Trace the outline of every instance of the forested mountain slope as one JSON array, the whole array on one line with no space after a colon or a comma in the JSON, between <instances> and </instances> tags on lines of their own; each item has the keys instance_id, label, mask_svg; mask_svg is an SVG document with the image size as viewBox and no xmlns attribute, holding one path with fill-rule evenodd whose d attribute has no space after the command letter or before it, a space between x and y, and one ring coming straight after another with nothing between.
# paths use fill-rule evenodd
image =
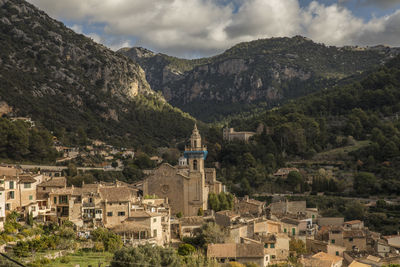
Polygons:
<instances>
[{"instance_id":1,"label":"forested mountain slope","mask_svg":"<svg viewBox=\"0 0 400 267\"><path fill-rule=\"evenodd\" d=\"M147 79L154 90L162 92L164 96L171 104L180 108L205 121L221 120L226 116L250 110L256 107L263 107L270 108L291 99L305 95L334 85L343 78L358 74L382 64L400 52L400 49L381 46L367 48L353 47L336 47L319 44L300 36L290 38L281 38L263 39L250 42L241 43L214 57L191 60L180 59L162 54L157 54L142 48L125 48L118 51L131 58L140 64L145 71Z\"/></svg>"},{"instance_id":2,"label":"forested mountain slope","mask_svg":"<svg viewBox=\"0 0 400 267\"><path fill-rule=\"evenodd\" d=\"M0 104L2 112L9 115L28 116L42 124L61 138L68 133L85 133L90 137L125 146L131 145L140 146L144 144L153 145L162 145L187 136L193 124L193 118L172 107L159 95L152 91L140 66L124 56L114 52L86 37L74 32L24 0L0 0Z\"/></svg>"},{"instance_id":3,"label":"forested mountain slope","mask_svg":"<svg viewBox=\"0 0 400 267\"><path fill-rule=\"evenodd\" d=\"M248 193L261 190L268 191L284 190L305 191L309 185L299 177L285 181L274 180L271 175L278 168L294 162L303 162L303 168L315 173L312 164L321 164L338 166L332 176L314 181L312 191L317 192L323 191L341 193L350 191L358 195L392 194L397 195L400 191L400 180L398 174L400 170L400 122L398 117L400 110L400 57L396 57L385 65L365 76L362 80L309 95L275 109L267 111L260 115L232 121L230 125L239 130L255 130L261 125L265 126L263 133L254 137L253 141L247 144L241 143L231 143L220 146L222 141L215 130L209 132L209 141L210 159L221 162L220 176L231 182L234 189ZM317 172L309 177L322 177Z\"/></svg>"}]
</instances>

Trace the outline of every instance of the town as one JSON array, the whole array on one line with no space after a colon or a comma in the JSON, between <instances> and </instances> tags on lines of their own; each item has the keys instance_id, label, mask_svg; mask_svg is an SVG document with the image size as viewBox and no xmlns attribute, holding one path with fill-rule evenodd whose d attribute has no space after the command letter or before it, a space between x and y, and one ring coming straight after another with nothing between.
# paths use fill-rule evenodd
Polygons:
<instances>
[{"instance_id":1,"label":"town","mask_svg":"<svg viewBox=\"0 0 400 267\"><path fill-rule=\"evenodd\" d=\"M207 149L195 124L184 153L175 166L165 163L146 171L145 179L134 184L118 181L87 184L83 182L81 186L67 186L67 180L62 175L62 169L50 168L35 171L29 166L24 167L6 166L0 167L1 190L0 195L0 225L2 242L1 252L17 256L21 264L30 264L36 259L29 256L32 251L48 251L44 254L45 262L59 258L64 259L79 246L96 251L109 249L110 253L121 247L138 247L148 245L177 248L186 256L196 244L195 240L207 230L216 231L203 244L205 255L209 261L218 264L242 264L246 266L294 266L328 266L332 267L351 266L387 266L400 263L400 235L385 236L368 229L361 220L345 221L343 217L322 217L318 208L308 208L305 201L291 201L282 195L274 195L270 204L246 197L236 197L228 192L223 184L216 180L215 168L205 168L204 161L207 156ZM34 228L44 229L55 224L59 229L70 227L69 237L82 244L62 249L57 245L43 249L28 246L24 252L24 244L30 240L41 240L41 233ZM95 239L99 231L109 231L117 241L115 247L105 242L100 248L98 242L89 242ZM280 169L277 175L286 176L297 169Z\"/></svg>"}]
</instances>

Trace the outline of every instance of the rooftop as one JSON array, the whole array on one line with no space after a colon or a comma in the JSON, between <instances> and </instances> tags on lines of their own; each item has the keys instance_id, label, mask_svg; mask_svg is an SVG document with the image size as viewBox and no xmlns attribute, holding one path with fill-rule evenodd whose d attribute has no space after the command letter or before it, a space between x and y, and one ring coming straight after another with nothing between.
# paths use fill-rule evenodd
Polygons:
<instances>
[{"instance_id":1,"label":"rooftop","mask_svg":"<svg viewBox=\"0 0 400 267\"><path fill-rule=\"evenodd\" d=\"M239 243L241 244L231 243L227 243L223 244L209 244L207 251L207 256L213 258L253 258L264 257L264 249L263 245L259 244L247 244Z\"/></svg>"},{"instance_id":2,"label":"rooftop","mask_svg":"<svg viewBox=\"0 0 400 267\"><path fill-rule=\"evenodd\" d=\"M324 252L320 252L312 256L312 258L329 261L333 263L339 262L339 261L343 260L343 258L338 256L328 254Z\"/></svg>"},{"instance_id":3,"label":"rooftop","mask_svg":"<svg viewBox=\"0 0 400 267\"><path fill-rule=\"evenodd\" d=\"M52 179L45 181L38 185L38 186L47 187L65 187L66 185L66 178L64 177L53 177Z\"/></svg>"}]
</instances>

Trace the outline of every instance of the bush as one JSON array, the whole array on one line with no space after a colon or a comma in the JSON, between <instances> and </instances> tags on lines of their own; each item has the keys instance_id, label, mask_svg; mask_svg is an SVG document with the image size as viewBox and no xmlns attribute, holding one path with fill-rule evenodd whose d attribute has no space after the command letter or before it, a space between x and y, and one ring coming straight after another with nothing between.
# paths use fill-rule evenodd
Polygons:
<instances>
[{"instance_id":1,"label":"bush","mask_svg":"<svg viewBox=\"0 0 400 267\"><path fill-rule=\"evenodd\" d=\"M194 251L195 253L195 247L189 244L181 244L178 249L178 254L182 256L187 256L193 253Z\"/></svg>"},{"instance_id":2,"label":"bush","mask_svg":"<svg viewBox=\"0 0 400 267\"><path fill-rule=\"evenodd\" d=\"M60 258L60 262L65 264L70 262L70 258L66 256L64 256Z\"/></svg>"}]
</instances>

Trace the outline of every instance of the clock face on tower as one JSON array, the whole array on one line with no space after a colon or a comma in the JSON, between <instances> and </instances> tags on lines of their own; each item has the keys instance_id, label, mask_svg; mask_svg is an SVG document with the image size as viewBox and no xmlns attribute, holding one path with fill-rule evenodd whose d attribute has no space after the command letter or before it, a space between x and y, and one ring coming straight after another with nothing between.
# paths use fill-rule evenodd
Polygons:
<instances>
[{"instance_id":1,"label":"clock face on tower","mask_svg":"<svg viewBox=\"0 0 400 267\"><path fill-rule=\"evenodd\" d=\"M161 187L161 191L165 194L169 192L169 185L162 185Z\"/></svg>"}]
</instances>

